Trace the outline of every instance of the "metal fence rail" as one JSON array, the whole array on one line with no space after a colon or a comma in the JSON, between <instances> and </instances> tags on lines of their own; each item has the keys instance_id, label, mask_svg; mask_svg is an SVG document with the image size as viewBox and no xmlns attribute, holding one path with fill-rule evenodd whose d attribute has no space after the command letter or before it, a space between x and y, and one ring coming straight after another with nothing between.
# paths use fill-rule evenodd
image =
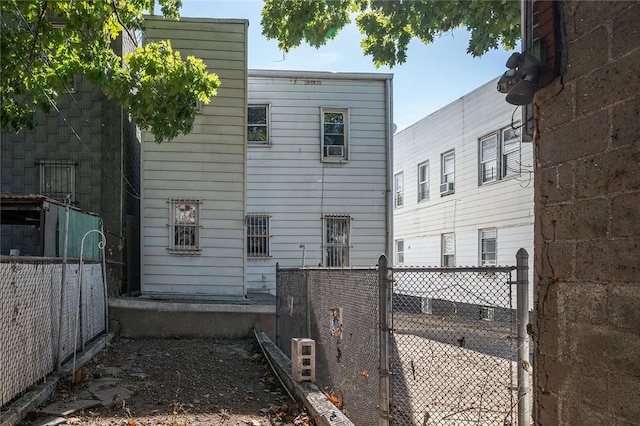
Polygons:
<instances>
[{"instance_id":1,"label":"metal fence rail","mask_svg":"<svg viewBox=\"0 0 640 426\"><path fill-rule=\"evenodd\" d=\"M4 405L56 369L58 361L69 358L74 352L106 329L106 305L102 265L98 263L86 263L82 265L82 292L79 291L79 262L66 264L66 277L61 296L61 288L63 265L58 260L14 258L0 263L0 346L0 405Z\"/></svg>"},{"instance_id":2,"label":"metal fence rail","mask_svg":"<svg viewBox=\"0 0 640 426\"><path fill-rule=\"evenodd\" d=\"M511 305L511 273L515 268L390 268L393 286L392 308L391 359L391 419L393 425L495 425L514 424L514 404L517 399L515 383L516 359L515 328L516 312Z\"/></svg>"}]
</instances>

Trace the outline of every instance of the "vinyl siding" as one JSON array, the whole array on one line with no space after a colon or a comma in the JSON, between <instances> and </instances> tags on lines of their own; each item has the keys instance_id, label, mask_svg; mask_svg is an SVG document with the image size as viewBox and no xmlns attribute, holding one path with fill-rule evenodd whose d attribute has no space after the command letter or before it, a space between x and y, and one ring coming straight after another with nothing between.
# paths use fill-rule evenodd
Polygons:
<instances>
[{"instance_id":1,"label":"vinyl siding","mask_svg":"<svg viewBox=\"0 0 640 426\"><path fill-rule=\"evenodd\" d=\"M262 213L270 215L271 257L267 259L248 259L248 288L274 292L276 262L282 267L298 267L302 265L303 250L300 246L305 245L305 266L322 265L323 251L323 216L327 214L350 214L351 266L374 266L380 254L386 252L387 237L387 157L390 137L388 133L390 105L387 86L391 75L359 75L327 73L306 73L276 75L272 72L249 71L249 104L270 104L270 147L248 145L247 202L247 213ZM349 108L349 149L348 162L338 164L321 162L321 107L332 108Z\"/></svg>"},{"instance_id":2,"label":"vinyl siding","mask_svg":"<svg viewBox=\"0 0 640 426\"><path fill-rule=\"evenodd\" d=\"M532 284L533 272L533 152L531 143L521 143L521 171L519 175L483 185L479 185L479 138L509 126L513 118L520 120L520 112L504 100L504 96L496 91L496 81L491 81L470 93L394 135L394 173L404 172L404 207L394 209L394 240L404 240L404 264L418 266L441 266L441 233L455 232L456 238L456 266L471 266L480 264L479 229L497 228L497 260L499 265L515 265L516 251L522 247L529 252L529 279ZM453 149L455 153L455 193L440 197L441 154ZM429 198L418 203L418 164L429 160Z\"/></svg>"},{"instance_id":3,"label":"vinyl siding","mask_svg":"<svg viewBox=\"0 0 640 426\"><path fill-rule=\"evenodd\" d=\"M142 292L149 294L168 294L243 297L245 292L244 223L245 195L245 135L247 84L247 21L182 18L179 22L151 19L146 20L146 41L170 38L174 50L179 50L182 56L193 55L204 60L209 70L217 74L222 82L211 102L202 106L190 134L180 136L173 141L157 144L149 133L144 133L142 169ZM169 202L170 197L199 199L201 254L184 256L170 254L167 249L169 242Z\"/></svg>"}]
</instances>

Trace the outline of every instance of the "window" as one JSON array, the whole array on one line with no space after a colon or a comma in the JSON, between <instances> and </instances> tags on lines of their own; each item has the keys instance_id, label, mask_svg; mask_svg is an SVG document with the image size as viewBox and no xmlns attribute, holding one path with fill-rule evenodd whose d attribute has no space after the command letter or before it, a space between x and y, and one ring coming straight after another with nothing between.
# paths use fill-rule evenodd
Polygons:
<instances>
[{"instance_id":1,"label":"window","mask_svg":"<svg viewBox=\"0 0 640 426\"><path fill-rule=\"evenodd\" d=\"M62 160L44 160L39 162L40 174L40 193L50 198L68 203L75 203L76 199L75 194L75 188L76 184L75 179L76 163L72 161Z\"/></svg>"},{"instance_id":2,"label":"window","mask_svg":"<svg viewBox=\"0 0 640 426\"><path fill-rule=\"evenodd\" d=\"M348 159L348 109L338 109L322 108L321 113L322 119L321 134L322 146L322 161L340 161Z\"/></svg>"},{"instance_id":3,"label":"window","mask_svg":"<svg viewBox=\"0 0 640 426\"><path fill-rule=\"evenodd\" d=\"M480 230L480 265L485 266L494 266L497 264L496 259L496 251L497 231L494 227L490 229L486 229Z\"/></svg>"},{"instance_id":4,"label":"window","mask_svg":"<svg viewBox=\"0 0 640 426\"><path fill-rule=\"evenodd\" d=\"M455 178L455 153L453 150L448 152L441 154L441 183L440 192L442 196L454 193L455 187L454 188Z\"/></svg>"},{"instance_id":5,"label":"window","mask_svg":"<svg viewBox=\"0 0 640 426\"><path fill-rule=\"evenodd\" d=\"M521 145L520 131L519 127L517 128L508 127L502 130L502 178L516 175L520 175L521 167L520 149Z\"/></svg>"},{"instance_id":6,"label":"window","mask_svg":"<svg viewBox=\"0 0 640 426\"><path fill-rule=\"evenodd\" d=\"M508 127L490 135L480 138L479 143L479 185L497 181L520 174L520 161L521 141L519 128Z\"/></svg>"},{"instance_id":7,"label":"window","mask_svg":"<svg viewBox=\"0 0 640 426\"><path fill-rule=\"evenodd\" d=\"M483 306L480 310L480 318L481 320L490 321L494 321L495 319L495 309L496 308Z\"/></svg>"},{"instance_id":8,"label":"window","mask_svg":"<svg viewBox=\"0 0 640 426\"><path fill-rule=\"evenodd\" d=\"M350 216L346 215L327 215L324 217L325 235L325 267L338 267L349 266L350 250Z\"/></svg>"},{"instance_id":9,"label":"window","mask_svg":"<svg viewBox=\"0 0 640 426\"><path fill-rule=\"evenodd\" d=\"M254 213L246 215L247 243L247 258L266 258L270 256L270 241L269 216L264 214L259 214Z\"/></svg>"},{"instance_id":10,"label":"window","mask_svg":"<svg viewBox=\"0 0 640 426\"><path fill-rule=\"evenodd\" d=\"M403 264L404 262L404 241L402 240L396 240L396 264Z\"/></svg>"},{"instance_id":11,"label":"window","mask_svg":"<svg viewBox=\"0 0 640 426\"><path fill-rule=\"evenodd\" d=\"M200 252L201 248L199 244L200 230L200 217L199 212L201 201L194 199L172 199L169 200L170 209L169 214L169 226L170 230L169 237L169 251L173 253L186 254L194 254Z\"/></svg>"},{"instance_id":12,"label":"window","mask_svg":"<svg viewBox=\"0 0 640 426\"><path fill-rule=\"evenodd\" d=\"M400 172L394 175L394 206L397 208L402 207L404 203L404 179L403 172Z\"/></svg>"},{"instance_id":13,"label":"window","mask_svg":"<svg viewBox=\"0 0 640 426\"><path fill-rule=\"evenodd\" d=\"M496 134L480 139L481 150L480 154L481 158L480 160L481 164L481 182L484 183L491 182L497 180L498 173L497 166L497 142L498 136Z\"/></svg>"},{"instance_id":14,"label":"window","mask_svg":"<svg viewBox=\"0 0 640 426\"><path fill-rule=\"evenodd\" d=\"M254 145L268 145L270 140L269 129L269 105L249 105L248 109L247 128L247 143Z\"/></svg>"},{"instance_id":15,"label":"window","mask_svg":"<svg viewBox=\"0 0 640 426\"><path fill-rule=\"evenodd\" d=\"M418 165L418 202L429 199L429 187L430 183L429 176L429 162L427 161Z\"/></svg>"},{"instance_id":16,"label":"window","mask_svg":"<svg viewBox=\"0 0 640 426\"><path fill-rule=\"evenodd\" d=\"M442 255L442 267L451 267L455 266L455 233L447 233L441 235Z\"/></svg>"}]
</instances>

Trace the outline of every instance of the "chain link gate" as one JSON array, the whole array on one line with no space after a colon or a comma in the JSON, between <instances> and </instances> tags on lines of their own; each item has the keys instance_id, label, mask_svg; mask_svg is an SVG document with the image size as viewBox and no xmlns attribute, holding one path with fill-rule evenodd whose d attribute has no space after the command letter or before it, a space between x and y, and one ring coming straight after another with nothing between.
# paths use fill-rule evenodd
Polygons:
<instances>
[{"instance_id":1,"label":"chain link gate","mask_svg":"<svg viewBox=\"0 0 640 426\"><path fill-rule=\"evenodd\" d=\"M516 425L517 385L517 361L515 291L511 290L511 274L516 267L441 268L394 268L389 268L392 290L390 348L390 423L394 425Z\"/></svg>"}]
</instances>

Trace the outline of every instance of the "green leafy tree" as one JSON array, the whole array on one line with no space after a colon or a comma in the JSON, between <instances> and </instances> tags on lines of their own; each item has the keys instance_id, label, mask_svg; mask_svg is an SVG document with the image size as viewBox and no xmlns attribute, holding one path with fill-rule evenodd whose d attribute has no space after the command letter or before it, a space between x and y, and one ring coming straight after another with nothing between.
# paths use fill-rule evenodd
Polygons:
<instances>
[{"instance_id":1,"label":"green leafy tree","mask_svg":"<svg viewBox=\"0 0 640 426\"><path fill-rule=\"evenodd\" d=\"M391 67L405 62L407 58L407 47L412 38L417 38L426 44L431 43L435 37L458 27L465 27L471 34L467 52L474 56L478 56L501 45L507 49L513 49L520 36L520 2L516 0L308 0L265 0L262 15L263 35L271 39L277 39L279 48L287 52L305 42L314 47L320 47L335 37L337 33L355 17L357 25L363 35L361 46L365 55L371 55L375 66L387 65Z\"/></svg>"},{"instance_id":2,"label":"green leafy tree","mask_svg":"<svg viewBox=\"0 0 640 426\"><path fill-rule=\"evenodd\" d=\"M192 128L198 100L207 104L211 96L215 95L220 82L216 75L208 72L203 61L191 56L184 58L172 48L168 40L137 47L123 57L111 47L118 36L126 37L137 46L137 35L144 29L143 13L154 8L154 0L76 0L72 1L16 0L1 0L0 5L1 19L0 36L1 50L0 65L1 127L5 130L32 129L35 124L35 112L38 108L46 112L56 107L59 97L68 92L73 76L80 74L102 90L107 97L122 104L141 128L150 130L158 142L174 139L179 133L188 133ZM163 16L168 19L179 19L180 0L158 0Z\"/></svg>"}]
</instances>

